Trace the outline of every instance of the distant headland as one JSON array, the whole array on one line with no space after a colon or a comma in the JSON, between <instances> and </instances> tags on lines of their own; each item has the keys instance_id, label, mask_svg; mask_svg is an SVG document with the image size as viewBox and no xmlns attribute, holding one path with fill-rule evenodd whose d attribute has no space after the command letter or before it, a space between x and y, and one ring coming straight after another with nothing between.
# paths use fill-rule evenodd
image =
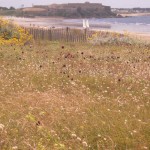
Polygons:
<instances>
[{"instance_id":1,"label":"distant headland","mask_svg":"<svg viewBox=\"0 0 150 150\"><path fill-rule=\"evenodd\" d=\"M105 6L100 3L92 3L87 2L83 3L75 3L61 4L43 5L33 5L32 7L22 8L14 10L11 10L11 13L11 14L16 16L33 17L39 16L56 17L73 18L106 18L117 17L119 16L115 13L111 11L111 7L109 6ZM6 10L7 14L10 14L8 13L10 10Z\"/></svg>"}]
</instances>

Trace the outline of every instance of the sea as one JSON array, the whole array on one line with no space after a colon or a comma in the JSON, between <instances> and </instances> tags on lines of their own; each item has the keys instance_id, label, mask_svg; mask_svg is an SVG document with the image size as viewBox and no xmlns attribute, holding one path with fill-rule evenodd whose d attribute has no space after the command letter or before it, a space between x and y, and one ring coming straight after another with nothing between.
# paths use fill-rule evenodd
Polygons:
<instances>
[{"instance_id":1,"label":"sea","mask_svg":"<svg viewBox=\"0 0 150 150\"><path fill-rule=\"evenodd\" d=\"M95 18L89 19L89 23L91 28L93 28L92 25L94 26L95 29L95 24L97 25L96 28L99 29L106 29L107 30L120 32L125 31L131 32L138 33L150 34L150 16L135 16L133 17L117 18L107 18L97 19ZM65 20L65 22L73 22L77 23L82 22L82 19L67 19L69 20ZM103 23L104 27L100 28L97 26ZM107 29L107 25L109 25L108 27ZM105 28L105 24L106 26L106 28Z\"/></svg>"}]
</instances>

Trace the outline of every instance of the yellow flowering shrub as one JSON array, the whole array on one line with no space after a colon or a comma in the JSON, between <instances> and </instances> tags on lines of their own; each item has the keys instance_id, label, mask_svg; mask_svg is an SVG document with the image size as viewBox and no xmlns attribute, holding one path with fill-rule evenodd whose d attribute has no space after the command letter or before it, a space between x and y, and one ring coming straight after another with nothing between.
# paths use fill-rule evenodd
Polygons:
<instances>
[{"instance_id":1,"label":"yellow flowering shrub","mask_svg":"<svg viewBox=\"0 0 150 150\"><path fill-rule=\"evenodd\" d=\"M12 23L11 21L0 18L0 45L11 45L9 44L18 45L22 45L28 42L32 39L32 37L26 30L21 27L17 25Z\"/></svg>"}]
</instances>

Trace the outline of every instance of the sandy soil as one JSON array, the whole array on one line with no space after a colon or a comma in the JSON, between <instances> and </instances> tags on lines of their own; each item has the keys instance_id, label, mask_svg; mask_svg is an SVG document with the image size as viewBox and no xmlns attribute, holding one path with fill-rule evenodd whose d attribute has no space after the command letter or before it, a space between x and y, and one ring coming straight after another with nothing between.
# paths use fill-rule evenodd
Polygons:
<instances>
[{"instance_id":1,"label":"sandy soil","mask_svg":"<svg viewBox=\"0 0 150 150\"><path fill-rule=\"evenodd\" d=\"M150 34L138 33L132 33L130 34L137 38L144 41L150 42Z\"/></svg>"}]
</instances>

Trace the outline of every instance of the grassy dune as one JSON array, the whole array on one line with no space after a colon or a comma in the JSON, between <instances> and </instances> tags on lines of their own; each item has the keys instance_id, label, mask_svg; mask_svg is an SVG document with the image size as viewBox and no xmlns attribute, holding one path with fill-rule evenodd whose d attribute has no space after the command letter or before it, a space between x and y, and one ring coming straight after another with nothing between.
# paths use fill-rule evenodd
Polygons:
<instances>
[{"instance_id":1,"label":"grassy dune","mask_svg":"<svg viewBox=\"0 0 150 150\"><path fill-rule=\"evenodd\" d=\"M127 149L134 150L145 150L150 148L150 46L146 45L124 45L120 46L114 45L102 45L96 46L85 44L70 44L54 42L44 42L27 46L6 46L0 47L0 149L3 150L76 150L123 150Z\"/></svg>"}]
</instances>

